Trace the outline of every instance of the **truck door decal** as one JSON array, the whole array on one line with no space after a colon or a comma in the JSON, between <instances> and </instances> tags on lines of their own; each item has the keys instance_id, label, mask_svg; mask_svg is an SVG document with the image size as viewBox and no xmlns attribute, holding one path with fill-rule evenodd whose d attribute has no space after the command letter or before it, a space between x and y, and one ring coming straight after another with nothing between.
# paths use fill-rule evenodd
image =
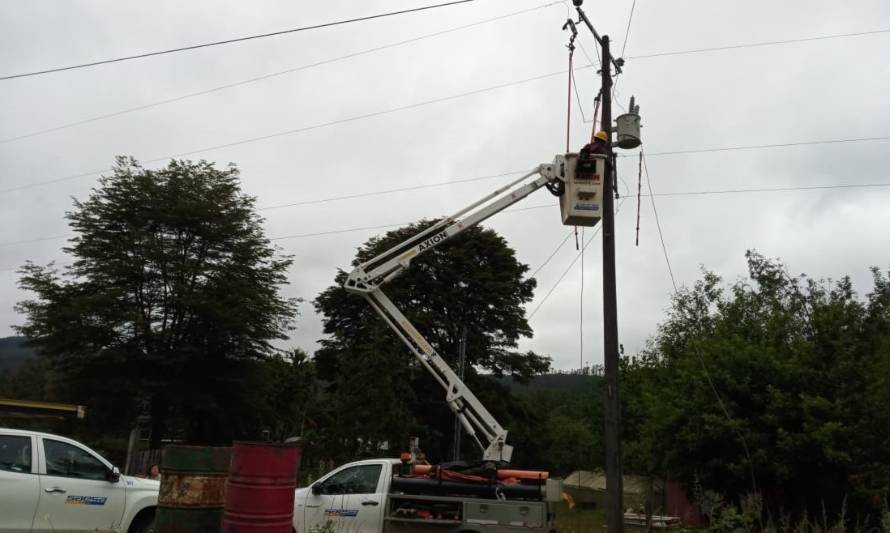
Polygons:
<instances>
[{"instance_id":1,"label":"truck door decal","mask_svg":"<svg viewBox=\"0 0 890 533\"><path fill-rule=\"evenodd\" d=\"M71 496L67 496L65 503L67 505L79 505L104 506L107 500L107 497L93 496L77 496L73 495Z\"/></svg>"},{"instance_id":2,"label":"truck door decal","mask_svg":"<svg viewBox=\"0 0 890 533\"><path fill-rule=\"evenodd\" d=\"M358 515L358 510L346 509L326 509L323 514L327 517L332 517L336 516L341 517L354 517Z\"/></svg>"}]
</instances>

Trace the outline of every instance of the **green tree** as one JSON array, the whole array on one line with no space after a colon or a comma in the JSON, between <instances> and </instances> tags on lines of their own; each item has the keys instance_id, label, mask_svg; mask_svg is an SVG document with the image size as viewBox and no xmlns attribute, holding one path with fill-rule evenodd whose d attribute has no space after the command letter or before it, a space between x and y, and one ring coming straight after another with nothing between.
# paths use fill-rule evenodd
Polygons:
<instances>
[{"instance_id":1,"label":"green tree","mask_svg":"<svg viewBox=\"0 0 890 533\"><path fill-rule=\"evenodd\" d=\"M873 291L864 300L856 295L848 277L832 283L802 277L790 278L782 264L748 252L749 281L739 281L724 290L718 277L708 272L693 288L680 291L649 349L633 360L624 362L625 433L628 468L664 475L720 493L737 501L756 488L772 511L821 513L823 505L837 513L845 500L849 510L861 513L877 512L876 503L890 491L890 411L887 407L890 317L888 279L875 269Z\"/></svg>"},{"instance_id":2,"label":"green tree","mask_svg":"<svg viewBox=\"0 0 890 533\"><path fill-rule=\"evenodd\" d=\"M126 428L144 401L150 406L154 444L165 434L167 421L177 420L188 441L217 443L249 428L236 418L262 402L253 391L259 377L257 361L275 352L271 342L287 338L298 303L279 294L293 259L279 254L265 237L251 197L241 192L237 167L218 169L208 162L174 161L159 170L144 169L133 159L119 158L112 174L103 178L85 201L74 201L74 209L66 214L74 235L64 250L74 261L62 270L28 263L21 270L20 287L37 295L16 306L27 320L19 329L64 379L73 400L93 406L93 414L104 413L109 428Z\"/></svg>"},{"instance_id":3,"label":"green tree","mask_svg":"<svg viewBox=\"0 0 890 533\"><path fill-rule=\"evenodd\" d=\"M562 390L538 390L518 397L526 412L524 418L518 419L521 439L515 443L522 447L516 455L523 459L519 464L544 468L548 470L555 476L564 476L576 470L595 470L603 468L605 455L602 437L603 419L603 400L599 381L591 379L589 388L581 393Z\"/></svg>"},{"instance_id":4,"label":"green tree","mask_svg":"<svg viewBox=\"0 0 890 533\"><path fill-rule=\"evenodd\" d=\"M265 389L264 395L266 406L264 419L273 440L280 441L293 436L305 436L308 419L314 415L315 405L318 395L315 366L309 357L304 351L298 349L272 357L263 362Z\"/></svg>"},{"instance_id":5,"label":"green tree","mask_svg":"<svg viewBox=\"0 0 890 533\"><path fill-rule=\"evenodd\" d=\"M481 395L493 385L476 370L526 379L549 368L549 358L533 353L520 353L515 350L519 337L532 335L523 307L532 297L536 280L523 278L529 267L519 262L505 240L492 230L475 227L416 258L409 268L383 290L450 364L455 367L462 330L467 329L466 382ZM445 395L438 384L419 365L408 350L362 298L347 293L341 286L347 273L339 271L334 284L319 295L314 304L324 318L325 339L315 356L320 377L329 382L332 409L342 454L374 453L378 444L385 441L396 447L405 446L409 435L419 435L427 455L435 459L449 459L454 420L444 401ZM428 227L433 222L423 221L369 240L358 252L354 265L364 262Z\"/></svg>"}]
</instances>

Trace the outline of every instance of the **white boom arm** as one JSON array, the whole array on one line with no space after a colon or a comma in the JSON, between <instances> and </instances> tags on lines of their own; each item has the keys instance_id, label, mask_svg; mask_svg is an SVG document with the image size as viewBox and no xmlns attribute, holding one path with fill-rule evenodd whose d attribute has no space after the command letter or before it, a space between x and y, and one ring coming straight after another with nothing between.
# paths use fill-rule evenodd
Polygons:
<instances>
[{"instance_id":1,"label":"white boom arm","mask_svg":"<svg viewBox=\"0 0 890 533\"><path fill-rule=\"evenodd\" d=\"M482 447L484 460L510 461L513 448L506 443L507 430L503 428L443 359L382 291L381 286L393 279L410 266L412 259L425 251L435 247L465 230L474 226L526 197L543 186L564 181L564 167L557 162L537 166L535 170L516 180L357 267L349 274L344 284L346 291L362 294L409 348L421 363L446 390L446 402L458 418L468 434ZM532 176L537 178L520 186Z\"/></svg>"}]
</instances>

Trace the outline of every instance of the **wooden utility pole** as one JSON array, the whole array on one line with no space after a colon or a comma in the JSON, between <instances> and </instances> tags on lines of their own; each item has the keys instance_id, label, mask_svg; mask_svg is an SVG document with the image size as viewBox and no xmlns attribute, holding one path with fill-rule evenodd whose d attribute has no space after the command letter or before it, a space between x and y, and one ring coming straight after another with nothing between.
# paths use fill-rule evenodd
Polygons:
<instances>
[{"instance_id":1,"label":"wooden utility pole","mask_svg":"<svg viewBox=\"0 0 890 533\"><path fill-rule=\"evenodd\" d=\"M612 66L619 74L623 60L613 58L610 52L610 41L607 35L599 36L581 7L583 0L573 0L580 19L586 25L600 45L602 51L601 74L601 90L602 100L601 127L607 134L607 152L603 180L603 211L602 215L603 255L604 371L606 389L604 398L605 422L606 509L608 533L623 533L623 477L620 433L621 427L619 385L619 350L617 324L616 270L614 204L615 164L612 140Z\"/></svg>"},{"instance_id":2,"label":"wooden utility pole","mask_svg":"<svg viewBox=\"0 0 890 533\"><path fill-rule=\"evenodd\" d=\"M607 496L607 533L621 533L623 529L623 486L621 458L619 376L619 354L618 343L614 203L614 160L612 148L612 133L611 100L612 84L610 44L608 35L603 35L600 41L602 53L602 108L601 125L608 135L606 164L603 179L603 214L602 218L603 252L604 357L606 390L605 407L606 490Z\"/></svg>"}]
</instances>

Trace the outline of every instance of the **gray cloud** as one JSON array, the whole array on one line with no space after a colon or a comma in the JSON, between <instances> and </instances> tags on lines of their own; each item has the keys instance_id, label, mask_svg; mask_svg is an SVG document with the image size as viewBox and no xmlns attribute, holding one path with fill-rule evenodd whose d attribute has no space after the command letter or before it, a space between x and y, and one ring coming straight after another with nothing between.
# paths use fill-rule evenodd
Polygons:
<instances>
[{"instance_id":1,"label":"gray cloud","mask_svg":"<svg viewBox=\"0 0 890 533\"><path fill-rule=\"evenodd\" d=\"M372 54L0 146L0 189L109 167L117 153L145 160L402 106L565 69L564 5L554 5L523 15ZM259 207L532 168L565 148L565 76L557 76L432 105L191 156L240 165L245 191L257 196ZM890 75L882 56L890 35L873 36L629 61L616 89L622 104L634 93L642 106L646 150L650 152L889 134L890 103L885 97ZM0 137L4 138L374 47L545 3L481 1L426 13L150 59L0 83ZM744 251L750 247L786 260L790 271L835 278L849 273L863 293L870 287L868 265L889 265L887 188L656 198L676 281L691 284L705 265L731 281L744 274ZM258 5L240 2L57 2L0 4L0 61L6 74L415 6L408 1L356 3L336 0L316 6L275 0ZM695 0L679 3L638 0L627 55L890 28L890 4L876 0L846 4L824 1L726 3ZM652 186L659 192L887 181L888 142L649 157ZM506 178L263 212L269 237L396 223L450 213L510 179ZM640 247L633 246L637 202L629 197L617 218L620 336L629 353L641 348L668 306L671 288L648 200L642 202ZM0 243L68 233L63 214L96 183L93 176L0 195ZM531 321L536 335L521 347L552 354L558 368L576 367L581 359L581 264L576 264ZM275 241L297 259L286 294L311 300L350 262L356 248L381 229ZM533 270L543 263L567 233L554 208L504 214L490 221ZM597 237L585 254L583 359L602 361L600 242ZM59 259L62 240L0 247L0 269ZM620 50L631 1L615 3L588 2L586 8L600 31L611 35ZM16 289L14 273L0 270L0 336L21 321L11 306L26 295ZM534 309L577 253L569 241L540 273ZM312 350L321 334L320 321L307 303L290 344ZM579 92L588 104L598 88L593 68L578 71ZM636 158L621 159L620 173L629 188L636 190ZM572 136L578 146L591 132L575 110ZM525 206L553 202L544 191L526 201ZM581 41L592 54L593 41L582 33Z\"/></svg>"}]
</instances>

